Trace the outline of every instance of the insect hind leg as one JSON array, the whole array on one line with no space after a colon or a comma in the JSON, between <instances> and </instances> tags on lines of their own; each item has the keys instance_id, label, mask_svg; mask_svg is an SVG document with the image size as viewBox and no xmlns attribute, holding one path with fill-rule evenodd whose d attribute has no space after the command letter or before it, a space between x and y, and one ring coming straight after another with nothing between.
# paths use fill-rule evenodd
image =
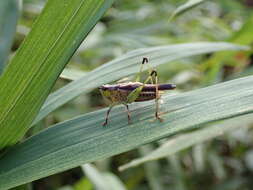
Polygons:
<instances>
[{"instance_id":1,"label":"insect hind leg","mask_svg":"<svg viewBox=\"0 0 253 190\"><path fill-rule=\"evenodd\" d=\"M159 101L160 97L158 87L158 79L157 72L156 70L152 70L150 74L152 78L153 74L155 77L155 90L156 96L155 100L156 108L155 115L156 119L158 119L161 123L163 120L159 115Z\"/></svg>"},{"instance_id":2,"label":"insect hind leg","mask_svg":"<svg viewBox=\"0 0 253 190\"><path fill-rule=\"evenodd\" d=\"M155 100L156 108L155 115L156 119L157 119L162 122L163 121L162 118L159 117L159 100L160 96L158 88L158 75L156 70L152 68L148 63L147 65L149 69L149 75L145 81L144 81L143 85L135 90L137 92L132 92L131 95L133 94L137 94L136 95L135 97L137 98L141 91L144 85L148 83L150 81L153 85L155 82L155 90L156 96ZM141 72L142 74L143 66L144 64L149 62L148 59L149 58L143 57L143 58L139 74L138 76L137 74L136 81L139 81L140 77ZM155 79L154 81L153 79L153 75Z\"/></svg>"},{"instance_id":3,"label":"insect hind leg","mask_svg":"<svg viewBox=\"0 0 253 190\"><path fill-rule=\"evenodd\" d=\"M149 75L142 85L137 88L130 93L127 97L127 99L126 103L131 103L135 101L138 97L142 90L142 89L145 85L146 84L147 84L150 80L153 85L153 80L151 74L150 76L150 72ZM137 76L136 79L136 81L139 81L141 72L142 72L143 66L146 63L148 63L148 59L145 57L144 56L141 67L140 72Z\"/></svg>"},{"instance_id":4,"label":"insect hind leg","mask_svg":"<svg viewBox=\"0 0 253 190\"><path fill-rule=\"evenodd\" d=\"M143 58L140 69L139 73L137 73L136 78L136 80L134 81L139 82L140 80L140 76L143 71L143 65L146 63L148 63L148 58L147 57L143 57Z\"/></svg>"}]
</instances>

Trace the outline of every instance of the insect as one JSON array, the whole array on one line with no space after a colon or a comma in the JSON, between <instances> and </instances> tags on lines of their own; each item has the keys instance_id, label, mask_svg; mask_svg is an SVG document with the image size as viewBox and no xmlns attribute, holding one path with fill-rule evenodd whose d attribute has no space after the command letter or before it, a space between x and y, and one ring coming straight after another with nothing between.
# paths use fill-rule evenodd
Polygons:
<instances>
[{"instance_id":1,"label":"insect","mask_svg":"<svg viewBox=\"0 0 253 190\"><path fill-rule=\"evenodd\" d=\"M143 65L148 62L148 58L144 57L141 64L140 71L136 78L136 82L130 82L115 84L109 85L111 84L102 85L99 89L105 101L109 104L109 108L106 115L105 121L102 126L106 126L108 122L109 114L112 109L115 105L123 104L126 108L128 116L128 123L130 124L131 121L129 108L128 105L133 102L139 102L151 100L155 99L156 108L155 115L156 119L162 121L159 115L159 103L158 101L161 96L162 91L167 90L171 90L176 88L176 85L172 84L158 84L158 79L156 70L152 69L149 65L149 75L143 83L139 82L140 78L140 74L141 74L143 69Z\"/></svg>"}]
</instances>

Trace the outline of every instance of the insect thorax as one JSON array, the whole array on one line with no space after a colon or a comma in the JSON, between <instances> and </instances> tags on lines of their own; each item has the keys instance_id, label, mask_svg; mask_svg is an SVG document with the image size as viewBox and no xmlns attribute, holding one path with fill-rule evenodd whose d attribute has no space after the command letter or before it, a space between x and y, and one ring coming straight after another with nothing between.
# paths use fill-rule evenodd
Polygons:
<instances>
[{"instance_id":1,"label":"insect thorax","mask_svg":"<svg viewBox=\"0 0 253 190\"><path fill-rule=\"evenodd\" d=\"M132 92L128 91L122 90L113 90L112 93L112 97L111 97L114 103L115 102L126 102L127 100L128 95Z\"/></svg>"},{"instance_id":2,"label":"insect thorax","mask_svg":"<svg viewBox=\"0 0 253 190\"><path fill-rule=\"evenodd\" d=\"M110 104L113 103L122 103L127 101L127 97L130 93L129 91L117 90L101 90L101 92L106 101Z\"/></svg>"},{"instance_id":3,"label":"insect thorax","mask_svg":"<svg viewBox=\"0 0 253 190\"><path fill-rule=\"evenodd\" d=\"M130 83L125 83L113 85L104 85L100 87L100 90L104 98L108 104L111 104L132 103L128 101L128 97L130 93L131 93L137 88L143 85L143 83L137 82L128 82ZM161 92L159 89L157 95L155 91L156 90L156 86L152 84L146 84L138 96L134 101L138 102L151 100L160 97ZM160 84L159 88L161 86ZM163 84L162 88L164 86ZM158 95L158 97L155 96Z\"/></svg>"}]
</instances>

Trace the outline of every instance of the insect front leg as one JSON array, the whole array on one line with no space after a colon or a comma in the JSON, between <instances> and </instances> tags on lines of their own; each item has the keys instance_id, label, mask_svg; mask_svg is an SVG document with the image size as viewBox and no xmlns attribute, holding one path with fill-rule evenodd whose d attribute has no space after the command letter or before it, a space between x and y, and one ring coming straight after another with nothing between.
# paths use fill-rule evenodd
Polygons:
<instances>
[{"instance_id":1,"label":"insect front leg","mask_svg":"<svg viewBox=\"0 0 253 190\"><path fill-rule=\"evenodd\" d=\"M104 121L103 126L106 126L108 122L109 114L111 110L114 106L115 105L110 105L110 106L107 112L105 122Z\"/></svg>"}]
</instances>

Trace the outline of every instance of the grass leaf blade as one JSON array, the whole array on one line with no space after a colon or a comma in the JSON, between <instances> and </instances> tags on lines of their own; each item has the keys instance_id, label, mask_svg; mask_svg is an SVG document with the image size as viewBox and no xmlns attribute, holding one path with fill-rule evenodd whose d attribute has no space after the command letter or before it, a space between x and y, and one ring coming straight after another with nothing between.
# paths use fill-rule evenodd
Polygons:
<instances>
[{"instance_id":1,"label":"grass leaf blade","mask_svg":"<svg viewBox=\"0 0 253 190\"><path fill-rule=\"evenodd\" d=\"M106 110L104 109L95 112L89 113L79 117L56 125L56 126L49 128L38 134L15 146L0 158L0 189L7 189L19 185L44 177L90 162L101 159L133 149L141 145L191 129L203 126L203 124L247 114L253 113L253 89L252 85L253 81L253 76L250 76L200 89L176 95L165 95L162 107L164 122L154 121L154 102L152 101L140 104L138 103L131 105L133 124L128 126L127 117L124 113L124 107L116 107L112 112L108 127L102 127Z\"/></svg>"},{"instance_id":2,"label":"grass leaf blade","mask_svg":"<svg viewBox=\"0 0 253 190\"><path fill-rule=\"evenodd\" d=\"M19 1L13 0L10 0L6 1L1 1L0 4L0 52L0 74L1 74L3 70L9 54L16 30L16 26L19 13L18 2Z\"/></svg>"},{"instance_id":3,"label":"grass leaf blade","mask_svg":"<svg viewBox=\"0 0 253 190\"><path fill-rule=\"evenodd\" d=\"M22 138L36 116L39 110L49 93L57 78L81 42L87 35L104 13L111 5L113 0L102 1L100 0L79 0L75 1L63 0L55 0L53 1L48 1L44 9L24 42L21 46L1 77L0 80L0 126L1 130L0 137L0 148L14 144Z\"/></svg>"}]
</instances>

